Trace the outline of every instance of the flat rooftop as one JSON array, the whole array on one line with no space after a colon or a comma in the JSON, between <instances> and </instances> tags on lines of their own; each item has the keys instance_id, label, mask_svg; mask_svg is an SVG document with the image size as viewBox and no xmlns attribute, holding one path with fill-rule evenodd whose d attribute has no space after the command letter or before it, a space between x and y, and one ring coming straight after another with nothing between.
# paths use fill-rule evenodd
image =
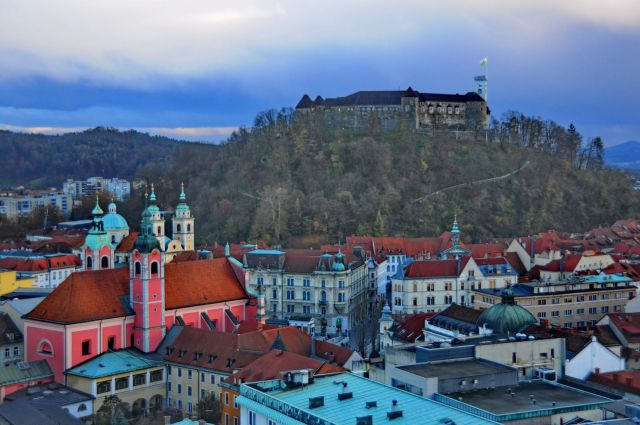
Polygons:
<instances>
[{"instance_id":1,"label":"flat rooftop","mask_svg":"<svg viewBox=\"0 0 640 425\"><path fill-rule=\"evenodd\" d=\"M563 386L555 385L540 381L526 382L515 385L493 389L482 389L452 393L446 395L451 398L495 414L499 415L532 411L546 409L556 409L600 403L607 403L613 401L609 399ZM508 392L509 388L515 395L511 396ZM532 399L537 401L533 404Z\"/></svg>"},{"instance_id":2,"label":"flat rooftop","mask_svg":"<svg viewBox=\"0 0 640 425\"><path fill-rule=\"evenodd\" d=\"M451 379L463 377L469 377L500 373L516 372L514 369L507 366L478 359L469 359L457 361L448 361L421 363L412 365L400 366L397 368L426 378L436 377L440 379Z\"/></svg>"},{"instance_id":3,"label":"flat rooftop","mask_svg":"<svg viewBox=\"0 0 640 425\"><path fill-rule=\"evenodd\" d=\"M238 399L239 404L266 415L280 423L329 423L337 425L354 425L357 417L372 416L373 424L393 423L393 425L435 425L442 424L441 419L449 418L457 425L487 425L496 423L431 400L349 373L329 374L315 377L311 384L300 387L286 388L281 381L267 381L241 385L241 395ZM386 415L392 408L392 400L396 400L404 415L390 422ZM325 398L322 406L310 408L308 399L321 396ZM346 390L352 393L352 397L340 401L337 396L342 392L343 384L347 384ZM366 407L366 402L377 402L376 406Z\"/></svg>"}]
</instances>

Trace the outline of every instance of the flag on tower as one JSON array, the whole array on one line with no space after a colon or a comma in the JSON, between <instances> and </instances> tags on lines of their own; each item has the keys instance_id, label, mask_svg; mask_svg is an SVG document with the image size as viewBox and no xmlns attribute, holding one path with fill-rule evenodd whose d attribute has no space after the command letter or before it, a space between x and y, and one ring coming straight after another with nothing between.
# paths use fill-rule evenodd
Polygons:
<instances>
[{"instance_id":1,"label":"flag on tower","mask_svg":"<svg viewBox=\"0 0 640 425\"><path fill-rule=\"evenodd\" d=\"M488 58L487 57L483 58L480 62L480 66L484 66L488 65Z\"/></svg>"}]
</instances>

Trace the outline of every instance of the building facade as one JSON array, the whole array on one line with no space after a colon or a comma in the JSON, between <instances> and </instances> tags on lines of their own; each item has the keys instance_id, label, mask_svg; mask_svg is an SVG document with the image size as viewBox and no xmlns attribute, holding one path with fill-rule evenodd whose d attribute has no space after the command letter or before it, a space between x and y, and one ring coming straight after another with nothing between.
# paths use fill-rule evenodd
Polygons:
<instances>
[{"instance_id":1,"label":"building facade","mask_svg":"<svg viewBox=\"0 0 640 425\"><path fill-rule=\"evenodd\" d=\"M247 286L252 294L259 294L263 297L267 313L270 317L287 320L293 319L301 323L315 319L315 329L323 335L329 335L345 333L351 328L353 320L367 301L368 268L365 262L351 254L343 254L341 250L336 254L325 253L321 255L312 251L278 250L255 250L245 254L244 263Z\"/></svg>"},{"instance_id":2,"label":"building facade","mask_svg":"<svg viewBox=\"0 0 640 425\"><path fill-rule=\"evenodd\" d=\"M69 215L73 207L73 201L71 195L52 190L27 190L23 191L3 191L0 195L0 214L9 219L15 219L20 216L33 214L39 208L56 208L65 216Z\"/></svg>"},{"instance_id":3,"label":"building facade","mask_svg":"<svg viewBox=\"0 0 640 425\"><path fill-rule=\"evenodd\" d=\"M71 196L75 199L78 199L98 193L108 191L116 200L121 201L128 197L131 191L131 183L125 179L96 177L91 177L86 180L79 180L69 179L63 183L63 192Z\"/></svg>"},{"instance_id":4,"label":"building facade","mask_svg":"<svg viewBox=\"0 0 640 425\"><path fill-rule=\"evenodd\" d=\"M527 309L540 321L545 321L550 324L571 328L582 328L595 325L597 321L608 313L623 312L624 307L628 300L635 297L637 288L632 284L632 279L628 277L619 275L591 275L578 277L562 282L541 282L537 281L513 285L512 291L517 304ZM500 302L502 295L500 290L495 289L475 289L474 307L480 309L486 309Z\"/></svg>"}]
</instances>

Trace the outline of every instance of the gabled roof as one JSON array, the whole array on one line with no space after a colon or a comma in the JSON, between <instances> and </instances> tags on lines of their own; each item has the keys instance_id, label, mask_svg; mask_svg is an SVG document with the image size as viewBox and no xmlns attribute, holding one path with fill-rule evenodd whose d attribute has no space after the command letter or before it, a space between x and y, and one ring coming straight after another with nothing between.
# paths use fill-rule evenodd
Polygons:
<instances>
[{"instance_id":1,"label":"gabled roof","mask_svg":"<svg viewBox=\"0 0 640 425\"><path fill-rule=\"evenodd\" d=\"M232 372L244 367L271 350L275 340L279 338L284 347L285 351L308 357L311 356L311 337L295 327L288 327L264 330L239 334L233 334L186 327L176 339L169 353L165 353L165 360L171 362L227 372ZM320 359L334 363L340 366L344 365L353 354L352 350L323 341L315 340L316 356Z\"/></svg>"},{"instance_id":2,"label":"gabled roof","mask_svg":"<svg viewBox=\"0 0 640 425\"><path fill-rule=\"evenodd\" d=\"M505 255L507 259L509 262L520 276L526 275L527 271L526 267L525 267L517 253L513 252L507 252Z\"/></svg>"},{"instance_id":3,"label":"gabled roof","mask_svg":"<svg viewBox=\"0 0 640 425\"><path fill-rule=\"evenodd\" d=\"M228 377L223 381L229 384L262 381L280 378L280 373L286 371L308 369L314 370L314 374L323 374L343 372L347 369L330 364L324 361L301 355L292 352L275 349L263 355L258 358L244 367L239 371Z\"/></svg>"},{"instance_id":4,"label":"gabled roof","mask_svg":"<svg viewBox=\"0 0 640 425\"><path fill-rule=\"evenodd\" d=\"M8 314L4 312L0 312L0 345L19 343L22 343L23 339L23 336L21 332Z\"/></svg>"},{"instance_id":5,"label":"gabled roof","mask_svg":"<svg viewBox=\"0 0 640 425\"><path fill-rule=\"evenodd\" d=\"M431 320L435 322L443 318L452 319L474 325L475 326L483 310L478 310L468 307L463 306L453 303L448 307L444 310L435 315Z\"/></svg>"},{"instance_id":6,"label":"gabled roof","mask_svg":"<svg viewBox=\"0 0 640 425\"><path fill-rule=\"evenodd\" d=\"M430 311L430 313L420 313L411 316L393 328L393 337L410 342L416 342L419 338L423 337L423 331L425 324L425 320L431 318L437 314Z\"/></svg>"},{"instance_id":7,"label":"gabled roof","mask_svg":"<svg viewBox=\"0 0 640 425\"><path fill-rule=\"evenodd\" d=\"M28 314L24 318L61 323L75 323L134 315L128 304L129 288L129 268L119 268L94 271L76 272L71 275ZM226 258L195 261L180 263L170 263L165 266L165 308L170 309L217 303L234 300L246 299L247 295L232 266Z\"/></svg>"},{"instance_id":8,"label":"gabled roof","mask_svg":"<svg viewBox=\"0 0 640 425\"><path fill-rule=\"evenodd\" d=\"M573 254L558 260L554 260L545 265L539 267L539 270L546 271L561 272L559 271L570 272L574 270L580 261L582 257L581 255Z\"/></svg>"},{"instance_id":9,"label":"gabled roof","mask_svg":"<svg viewBox=\"0 0 640 425\"><path fill-rule=\"evenodd\" d=\"M627 341L632 343L636 343L640 342L640 313L612 313L608 315L611 322L622 334Z\"/></svg>"}]
</instances>

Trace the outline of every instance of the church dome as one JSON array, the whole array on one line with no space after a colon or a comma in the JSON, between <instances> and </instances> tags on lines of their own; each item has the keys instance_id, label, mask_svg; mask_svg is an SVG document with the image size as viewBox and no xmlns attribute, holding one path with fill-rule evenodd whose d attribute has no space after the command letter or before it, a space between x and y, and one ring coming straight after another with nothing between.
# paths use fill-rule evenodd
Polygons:
<instances>
[{"instance_id":1,"label":"church dome","mask_svg":"<svg viewBox=\"0 0 640 425\"><path fill-rule=\"evenodd\" d=\"M103 218L104 231L115 230L128 230L129 228L128 224L124 217L117 213L116 205L113 202L108 205L108 212Z\"/></svg>"},{"instance_id":2,"label":"church dome","mask_svg":"<svg viewBox=\"0 0 640 425\"><path fill-rule=\"evenodd\" d=\"M482 312L477 322L477 326L481 327L485 325L497 334L516 333L521 331L528 326L537 323L536 318L529 311L515 303L512 289L508 287L503 290L501 303L497 304Z\"/></svg>"}]
</instances>

